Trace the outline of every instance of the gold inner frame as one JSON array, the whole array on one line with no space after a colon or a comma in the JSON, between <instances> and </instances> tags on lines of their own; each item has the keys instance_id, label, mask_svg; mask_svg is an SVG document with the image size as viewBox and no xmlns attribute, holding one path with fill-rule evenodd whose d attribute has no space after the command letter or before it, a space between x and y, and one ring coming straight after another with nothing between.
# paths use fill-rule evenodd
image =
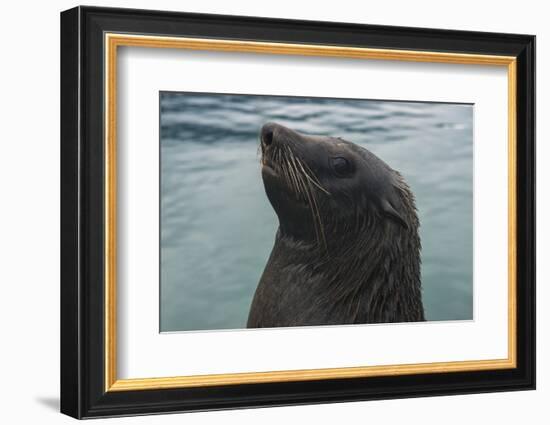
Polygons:
<instances>
[{"instance_id":1,"label":"gold inner frame","mask_svg":"<svg viewBox=\"0 0 550 425\"><path fill-rule=\"evenodd\" d=\"M517 153L516 140L516 58L512 56L502 56L385 49L379 49L317 45L170 37L105 33L105 41L105 188L105 330L105 391L121 391L261 383L363 377L490 370L516 368L516 255L517 251L516 214L516 157ZM365 59L503 66L507 68L508 76L508 356L504 359L444 362L353 367L237 373L224 374L122 379L117 378L116 269L117 261L116 226L117 196L116 165L117 161L116 136L117 110L117 50L119 46L241 52L271 54L317 56Z\"/></svg>"}]
</instances>

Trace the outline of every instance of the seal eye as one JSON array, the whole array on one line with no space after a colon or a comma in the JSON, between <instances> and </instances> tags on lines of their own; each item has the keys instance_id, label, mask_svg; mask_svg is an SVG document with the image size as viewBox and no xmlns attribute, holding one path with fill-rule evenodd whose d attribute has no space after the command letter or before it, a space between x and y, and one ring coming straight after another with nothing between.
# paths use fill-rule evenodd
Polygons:
<instances>
[{"instance_id":1,"label":"seal eye","mask_svg":"<svg viewBox=\"0 0 550 425\"><path fill-rule=\"evenodd\" d=\"M349 175L352 173L353 169L352 165L350 161L343 157L335 157L331 159L331 165L335 173L340 177L344 177Z\"/></svg>"}]
</instances>

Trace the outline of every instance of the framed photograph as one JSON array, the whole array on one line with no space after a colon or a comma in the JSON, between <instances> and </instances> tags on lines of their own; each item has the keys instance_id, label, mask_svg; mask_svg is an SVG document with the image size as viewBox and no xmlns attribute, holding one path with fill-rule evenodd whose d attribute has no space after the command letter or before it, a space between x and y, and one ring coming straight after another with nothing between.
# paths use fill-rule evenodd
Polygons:
<instances>
[{"instance_id":1,"label":"framed photograph","mask_svg":"<svg viewBox=\"0 0 550 425\"><path fill-rule=\"evenodd\" d=\"M79 418L530 389L535 388L535 134L535 36L120 9L78 7L61 13L61 257L61 412Z\"/></svg>"}]
</instances>

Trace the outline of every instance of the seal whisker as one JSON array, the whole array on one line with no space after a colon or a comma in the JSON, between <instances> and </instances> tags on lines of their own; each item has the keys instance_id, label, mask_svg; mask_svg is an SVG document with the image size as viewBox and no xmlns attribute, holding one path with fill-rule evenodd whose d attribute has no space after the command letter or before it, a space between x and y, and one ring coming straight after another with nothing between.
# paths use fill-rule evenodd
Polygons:
<instances>
[{"instance_id":1,"label":"seal whisker","mask_svg":"<svg viewBox=\"0 0 550 425\"><path fill-rule=\"evenodd\" d=\"M328 257L328 248L325 235L323 223L321 218L319 209L315 195L311 193L311 198L313 202L313 206L312 210L313 210L317 218L317 223L321 236L322 242ZM312 193L312 188L310 185L310 193L311 191Z\"/></svg>"},{"instance_id":2,"label":"seal whisker","mask_svg":"<svg viewBox=\"0 0 550 425\"><path fill-rule=\"evenodd\" d=\"M293 167L293 157L292 152L289 148L285 146L284 152L287 166L288 166L289 172L292 176L293 177L295 182L296 182L296 185L294 185L295 193L299 195L299 189L297 185L297 179L295 167Z\"/></svg>"},{"instance_id":3,"label":"seal whisker","mask_svg":"<svg viewBox=\"0 0 550 425\"><path fill-rule=\"evenodd\" d=\"M306 174L318 185L321 190L325 190L322 186L316 174L311 169L307 163L300 161L303 167L304 167L310 172ZM329 194L330 196L330 194L327 190L327 194Z\"/></svg>"},{"instance_id":4,"label":"seal whisker","mask_svg":"<svg viewBox=\"0 0 550 425\"><path fill-rule=\"evenodd\" d=\"M282 164L282 158L283 154L282 150L278 147L277 146L276 153L276 160L278 165Z\"/></svg>"},{"instance_id":5,"label":"seal whisker","mask_svg":"<svg viewBox=\"0 0 550 425\"><path fill-rule=\"evenodd\" d=\"M317 242L320 243L320 235L318 222L316 213L312 198L313 196L310 191L309 188L309 184L306 188L306 196L308 201L308 205L310 208L314 225L314 229Z\"/></svg>"},{"instance_id":6,"label":"seal whisker","mask_svg":"<svg viewBox=\"0 0 550 425\"><path fill-rule=\"evenodd\" d=\"M297 193L297 184L296 177L294 173L294 170L292 166L290 158L286 155L285 156L285 163L287 167L289 175L291 179L292 187L295 193Z\"/></svg>"},{"instance_id":7,"label":"seal whisker","mask_svg":"<svg viewBox=\"0 0 550 425\"><path fill-rule=\"evenodd\" d=\"M293 161L292 167L293 166L294 173L297 179L299 191L299 195L302 200L305 193L305 187L302 174L300 173L300 169L299 171Z\"/></svg>"},{"instance_id":8,"label":"seal whisker","mask_svg":"<svg viewBox=\"0 0 550 425\"><path fill-rule=\"evenodd\" d=\"M291 178L290 177L288 167L286 161L286 157L285 153L281 149L277 148L276 153L277 157L276 160L276 164L278 168L278 169L281 173L284 180L287 185L292 186Z\"/></svg>"},{"instance_id":9,"label":"seal whisker","mask_svg":"<svg viewBox=\"0 0 550 425\"><path fill-rule=\"evenodd\" d=\"M319 208L313 189L312 184L319 188L326 193L330 195L325 189L318 185L314 181L305 170L301 162L297 157L289 146L286 146L286 149L292 162L291 170L293 170L295 176L304 176L307 180L302 182L312 213L316 235L319 243L322 244L328 255L328 250L323 223L321 219ZM301 172L297 169L299 165Z\"/></svg>"},{"instance_id":10,"label":"seal whisker","mask_svg":"<svg viewBox=\"0 0 550 425\"><path fill-rule=\"evenodd\" d=\"M305 190L305 186L301 180L301 174L296 166L296 159L294 153L291 148L287 146L287 151L288 151L287 155L289 159L290 159L289 164L290 169L296 180L298 191L297 190L298 197L299 199L303 199L305 200L302 195L306 194L302 192L302 189Z\"/></svg>"},{"instance_id":11,"label":"seal whisker","mask_svg":"<svg viewBox=\"0 0 550 425\"><path fill-rule=\"evenodd\" d=\"M301 190L302 198L304 201L307 201L306 196L307 186L306 188L307 183L302 173L297 170L297 174L300 185Z\"/></svg>"},{"instance_id":12,"label":"seal whisker","mask_svg":"<svg viewBox=\"0 0 550 425\"><path fill-rule=\"evenodd\" d=\"M298 187L296 177L294 173L294 171L289 159L285 156L285 162L289 177L290 177L290 185L295 193L298 194Z\"/></svg>"},{"instance_id":13,"label":"seal whisker","mask_svg":"<svg viewBox=\"0 0 550 425\"><path fill-rule=\"evenodd\" d=\"M315 174L308 165L302 162L294 153L292 149L288 148L292 155L292 159L295 163L300 166L302 172L306 177L312 183L319 189L326 193L328 196L331 193L323 187L319 181L319 180ZM307 172L305 168L309 169L309 173Z\"/></svg>"},{"instance_id":14,"label":"seal whisker","mask_svg":"<svg viewBox=\"0 0 550 425\"><path fill-rule=\"evenodd\" d=\"M302 163L300 160L294 153L290 147L287 147L288 150L290 154L291 159L294 165L294 169L297 174L304 175L308 180L312 180L315 185L321 190L325 192L326 194L330 195L330 193L323 188L320 184L315 183L310 175L306 172ZM300 170L298 170L298 165L300 168Z\"/></svg>"},{"instance_id":15,"label":"seal whisker","mask_svg":"<svg viewBox=\"0 0 550 425\"><path fill-rule=\"evenodd\" d=\"M321 183L316 182L317 179L310 176L310 174L304 169L304 165L307 167L307 164L303 164L304 163L298 159L300 158L296 158L297 161L299 166L301 167L302 171L308 180L313 184L319 189L329 196L331 195L329 191L328 191L319 184Z\"/></svg>"},{"instance_id":16,"label":"seal whisker","mask_svg":"<svg viewBox=\"0 0 550 425\"><path fill-rule=\"evenodd\" d=\"M323 223L320 214L319 209L316 198L311 185L311 181L307 179L306 184L306 193L308 197L311 210L313 218L316 235L319 244L322 244L328 256L328 248L325 235Z\"/></svg>"}]
</instances>

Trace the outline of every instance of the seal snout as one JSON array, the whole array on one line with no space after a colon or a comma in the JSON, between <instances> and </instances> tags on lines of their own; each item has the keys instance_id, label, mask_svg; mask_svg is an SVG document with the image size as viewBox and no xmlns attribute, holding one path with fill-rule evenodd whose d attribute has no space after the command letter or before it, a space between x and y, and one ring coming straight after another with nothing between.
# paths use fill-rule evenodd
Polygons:
<instances>
[{"instance_id":1,"label":"seal snout","mask_svg":"<svg viewBox=\"0 0 550 425\"><path fill-rule=\"evenodd\" d=\"M260 133L260 137L263 149L265 148L287 143L291 140L293 141L298 139L301 137L300 134L282 125L272 122L268 122L262 126Z\"/></svg>"},{"instance_id":2,"label":"seal snout","mask_svg":"<svg viewBox=\"0 0 550 425\"><path fill-rule=\"evenodd\" d=\"M264 124L262 128L260 137L263 148L267 148L277 143L277 140L281 138L281 134L286 130L286 128L276 123L270 122L265 124Z\"/></svg>"}]
</instances>

